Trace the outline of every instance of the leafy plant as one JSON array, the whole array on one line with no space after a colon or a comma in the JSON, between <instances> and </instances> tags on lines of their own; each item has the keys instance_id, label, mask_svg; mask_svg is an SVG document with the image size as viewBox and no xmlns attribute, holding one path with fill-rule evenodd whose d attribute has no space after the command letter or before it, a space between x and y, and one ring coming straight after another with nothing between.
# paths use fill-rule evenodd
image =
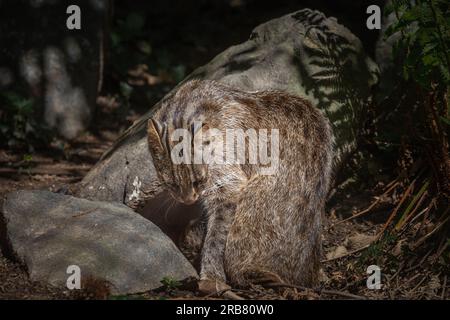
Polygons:
<instances>
[{"instance_id":1,"label":"leafy plant","mask_svg":"<svg viewBox=\"0 0 450 320\"><path fill-rule=\"evenodd\" d=\"M177 280L171 277L167 276L162 278L161 282L166 288L169 291L175 290L177 288L181 286L181 283Z\"/></svg>"},{"instance_id":2,"label":"leafy plant","mask_svg":"<svg viewBox=\"0 0 450 320\"><path fill-rule=\"evenodd\" d=\"M449 132L449 109L448 100L450 80L450 8L447 0L393 0L386 8L386 14L395 14L396 20L386 31L386 38L395 39L393 56L400 81L398 85L398 100L394 100L397 106L393 112L392 104L384 107L391 109L386 112L396 125L401 138L385 135L387 144L397 145L400 156L398 160L399 180L404 187L393 210L380 233L380 237L390 232L398 234L406 232L419 215L426 215L435 221L432 232L417 230L414 233L419 239L410 247L414 249L425 243L425 241L440 233L444 235L449 219L448 201L450 197L450 161L448 136ZM439 244L438 252L444 247ZM423 229L423 223L416 227Z\"/></svg>"},{"instance_id":3,"label":"leafy plant","mask_svg":"<svg viewBox=\"0 0 450 320\"><path fill-rule=\"evenodd\" d=\"M450 8L447 0L418 0L413 2L404 0L393 0L387 8L387 13L394 13L398 20L388 28L386 35L388 37L399 32L401 36L394 46L394 58L400 62L402 77L412 90L412 95L417 97L417 107L420 118L415 118L417 134L422 143L434 147L430 154L433 166L438 170L438 181L445 179L447 183L440 184L441 189L448 198L450 194L449 184L450 176L450 164L448 140L448 132L449 114L448 97L450 81Z\"/></svg>"},{"instance_id":4,"label":"leafy plant","mask_svg":"<svg viewBox=\"0 0 450 320\"><path fill-rule=\"evenodd\" d=\"M391 259L389 260L395 260L394 257L389 254L388 250L397 240L397 236L393 234L386 233L383 238L371 244L362 254L358 261L358 265L364 268L368 265L373 264L381 264L379 261L387 255L389 255Z\"/></svg>"},{"instance_id":5,"label":"leafy plant","mask_svg":"<svg viewBox=\"0 0 450 320\"><path fill-rule=\"evenodd\" d=\"M440 83L447 86L450 82L450 32L449 28L450 24L450 7L447 0L419 0L414 2L409 0L393 0L386 10L386 14L395 13L397 18L397 22L391 25L386 32L386 36L388 37L399 31L402 36L396 44L394 51L395 55L404 57L404 61L402 70L404 79L407 80L411 79L419 84L424 88L431 90L432 83Z\"/></svg>"}]
</instances>

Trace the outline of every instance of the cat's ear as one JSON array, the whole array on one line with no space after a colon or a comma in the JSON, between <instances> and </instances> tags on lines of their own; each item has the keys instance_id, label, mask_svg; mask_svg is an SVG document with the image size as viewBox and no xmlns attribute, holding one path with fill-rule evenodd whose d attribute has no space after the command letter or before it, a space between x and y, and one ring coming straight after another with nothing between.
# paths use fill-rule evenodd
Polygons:
<instances>
[{"instance_id":1,"label":"cat's ear","mask_svg":"<svg viewBox=\"0 0 450 320\"><path fill-rule=\"evenodd\" d=\"M164 140L165 125L157 120L152 118L148 120L147 131L148 144L151 151L155 153L162 152L164 151L164 147L165 139Z\"/></svg>"}]
</instances>

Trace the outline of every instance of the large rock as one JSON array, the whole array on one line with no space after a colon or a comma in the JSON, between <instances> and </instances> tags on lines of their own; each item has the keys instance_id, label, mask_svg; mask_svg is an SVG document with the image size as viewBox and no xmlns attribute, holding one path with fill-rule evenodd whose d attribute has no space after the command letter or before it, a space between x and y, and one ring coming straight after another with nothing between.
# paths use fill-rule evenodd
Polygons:
<instances>
[{"instance_id":1,"label":"large rock","mask_svg":"<svg viewBox=\"0 0 450 320\"><path fill-rule=\"evenodd\" d=\"M3 205L3 215L7 238L11 250L27 267L32 280L44 281L56 286L65 287L67 279L71 275L66 273L69 265L80 266L82 279L94 279L109 283L111 294L122 294L142 292L162 286L161 281L165 276L180 280L197 276L196 271L167 236L159 228L124 205L117 203L96 202L45 191L19 191L8 194Z\"/></svg>"},{"instance_id":2,"label":"large rock","mask_svg":"<svg viewBox=\"0 0 450 320\"><path fill-rule=\"evenodd\" d=\"M295 94L309 97L331 120L336 138L337 155L336 160L337 168L354 149L364 122L364 109L371 100L371 88L377 82L378 68L365 53L360 40L334 18L327 18L321 12L305 9L268 22L257 27L252 33L249 40L226 50L206 65L195 70L185 81L195 78L206 79L213 79L244 90L280 89ZM132 126L102 158L83 180L73 192L79 196L96 200L119 201L133 208L138 208L161 191L147 146L145 135L146 120L162 105L160 102ZM178 88L174 88L166 98L170 98Z\"/></svg>"}]
</instances>

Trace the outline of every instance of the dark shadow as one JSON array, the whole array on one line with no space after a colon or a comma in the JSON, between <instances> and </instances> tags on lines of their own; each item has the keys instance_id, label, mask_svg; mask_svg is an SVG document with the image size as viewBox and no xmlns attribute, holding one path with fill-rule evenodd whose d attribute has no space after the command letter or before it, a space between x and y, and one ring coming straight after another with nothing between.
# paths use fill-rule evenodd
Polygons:
<instances>
[{"instance_id":1,"label":"dark shadow","mask_svg":"<svg viewBox=\"0 0 450 320\"><path fill-rule=\"evenodd\" d=\"M13 250L7 234L7 231L5 218L3 212L0 211L0 250L3 256L10 260L14 262L19 262L19 260ZM0 201L0 210L3 206L3 201Z\"/></svg>"}]
</instances>

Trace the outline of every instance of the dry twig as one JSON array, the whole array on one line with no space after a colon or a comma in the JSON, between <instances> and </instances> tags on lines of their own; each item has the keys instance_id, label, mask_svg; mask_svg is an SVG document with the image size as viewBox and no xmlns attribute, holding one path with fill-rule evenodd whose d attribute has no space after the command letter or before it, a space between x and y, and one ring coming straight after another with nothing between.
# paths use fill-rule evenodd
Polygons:
<instances>
[{"instance_id":1,"label":"dry twig","mask_svg":"<svg viewBox=\"0 0 450 320\"><path fill-rule=\"evenodd\" d=\"M387 189L381 196L376 197L374 202L372 202L370 206L367 208L357 213L356 213L349 217L339 221L329 227L329 229L330 229L342 223L361 216L371 211L384 197L396 187L399 183L399 182L395 180L388 184Z\"/></svg>"},{"instance_id":2,"label":"dry twig","mask_svg":"<svg viewBox=\"0 0 450 320\"><path fill-rule=\"evenodd\" d=\"M329 295L340 296L348 298L361 300L365 300L368 298L367 297L356 295L350 293L333 290L319 289L314 289L301 286L288 284L280 283L271 283L273 284L268 284L265 286L270 287L280 287L293 288L298 289L304 291L311 291L316 293L320 295L321 294L325 294Z\"/></svg>"}]
</instances>

